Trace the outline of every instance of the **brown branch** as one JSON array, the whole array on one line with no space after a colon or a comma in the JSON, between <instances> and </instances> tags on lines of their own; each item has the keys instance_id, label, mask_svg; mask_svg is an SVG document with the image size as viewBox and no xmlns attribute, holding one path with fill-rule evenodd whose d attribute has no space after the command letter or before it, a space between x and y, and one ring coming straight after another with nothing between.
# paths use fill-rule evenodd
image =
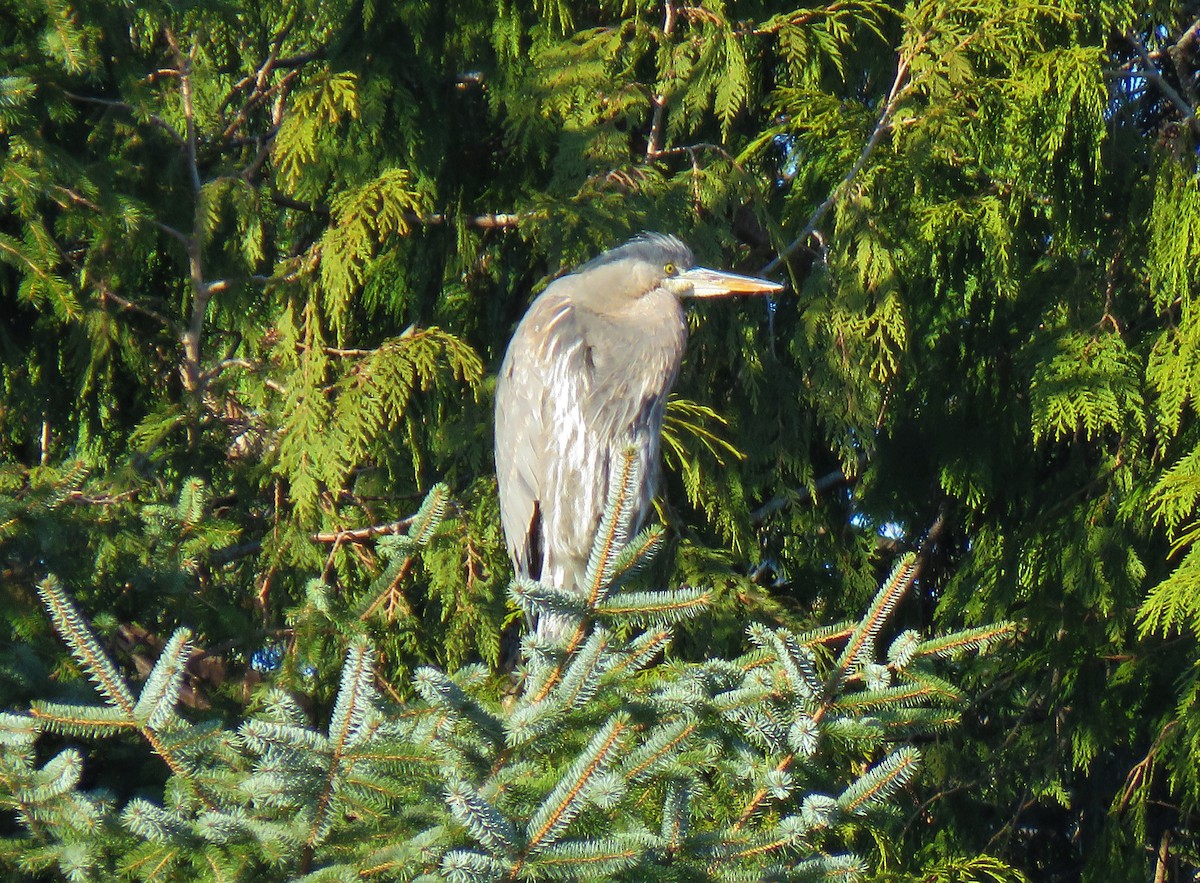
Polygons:
<instances>
[{"instance_id":1,"label":"brown branch","mask_svg":"<svg viewBox=\"0 0 1200 883\"><path fill-rule=\"evenodd\" d=\"M270 154L271 145L282 123L284 114L284 101L291 85L299 77L300 72L298 68L290 71L275 85L262 94L264 99L273 92L276 97L271 116L271 129L259 139L259 146L254 158L241 174L242 179L248 182L252 181Z\"/></svg>"},{"instance_id":2,"label":"brown branch","mask_svg":"<svg viewBox=\"0 0 1200 883\"><path fill-rule=\"evenodd\" d=\"M325 57L325 48L303 53L276 60L275 68L282 68L291 69L300 67L312 61Z\"/></svg>"},{"instance_id":3,"label":"brown branch","mask_svg":"<svg viewBox=\"0 0 1200 883\"><path fill-rule=\"evenodd\" d=\"M489 213L463 217L444 213L420 213L408 211L404 213L404 220L411 226L436 226L459 223L465 226L480 229L505 229L517 227L524 219L523 215L516 213ZM330 216L331 208L326 204L304 202L282 194L274 194L271 198L276 205L320 216Z\"/></svg>"},{"instance_id":4,"label":"brown branch","mask_svg":"<svg viewBox=\"0 0 1200 883\"><path fill-rule=\"evenodd\" d=\"M1193 72L1189 70L1184 58L1185 54L1194 53L1200 40L1200 17L1174 41L1167 51L1173 65L1182 90L1190 105L1194 108L1200 104L1200 96L1193 84L1194 77Z\"/></svg>"},{"instance_id":5,"label":"brown branch","mask_svg":"<svg viewBox=\"0 0 1200 883\"><path fill-rule=\"evenodd\" d=\"M189 242L188 236L176 228L156 219L152 222L160 231L175 239L186 248Z\"/></svg>"},{"instance_id":6,"label":"brown branch","mask_svg":"<svg viewBox=\"0 0 1200 883\"><path fill-rule=\"evenodd\" d=\"M414 560L411 555L405 557L395 577L390 581L388 586L379 594L359 617L360 621L366 621L371 618L380 607L386 604L386 618L388 622L395 622L397 609L404 608L406 614L411 611L400 586L411 570Z\"/></svg>"},{"instance_id":7,"label":"brown branch","mask_svg":"<svg viewBox=\"0 0 1200 883\"><path fill-rule=\"evenodd\" d=\"M94 283L97 291L103 302L113 302L124 310L137 313L155 321L172 333L177 333L177 327L173 321L154 310L131 301L113 292L103 283Z\"/></svg>"},{"instance_id":8,"label":"brown branch","mask_svg":"<svg viewBox=\"0 0 1200 883\"><path fill-rule=\"evenodd\" d=\"M242 368L249 371L259 371L265 367L263 363L244 358L230 357L223 360L202 373L203 382L207 384L218 377L226 370L230 368Z\"/></svg>"},{"instance_id":9,"label":"brown branch","mask_svg":"<svg viewBox=\"0 0 1200 883\"><path fill-rule=\"evenodd\" d=\"M659 93L651 97L651 104L653 109L651 124L647 139L646 158L647 162L651 161L659 155L662 143L662 133L667 99L665 93ZM676 11L671 0L664 0L664 19L662 29L662 34L664 41L670 37L674 28Z\"/></svg>"},{"instance_id":10,"label":"brown branch","mask_svg":"<svg viewBox=\"0 0 1200 883\"><path fill-rule=\"evenodd\" d=\"M799 235L771 261L760 270L761 276L777 271L792 253L804 246L832 207L840 201L864 167L886 133L892 129L893 117L901 102L913 91L916 82L911 76L911 64L926 48L935 28L932 24L917 38L912 47L900 55L895 77L871 134L851 168L823 202L813 212ZM986 28L982 25L961 39L944 57L954 57L973 43ZM1007 10L988 25L1015 12ZM929 76L933 69L933 65L924 71L924 76ZM939 15L946 15L944 9Z\"/></svg>"},{"instance_id":11,"label":"brown branch","mask_svg":"<svg viewBox=\"0 0 1200 883\"><path fill-rule=\"evenodd\" d=\"M1169 735L1178 725L1179 720L1172 720L1162 727L1154 742L1143 758L1131 768L1126 777L1116 808L1118 814L1123 813L1131 803L1137 789L1153 775L1153 767L1157 753L1164 743Z\"/></svg>"},{"instance_id":12,"label":"brown branch","mask_svg":"<svg viewBox=\"0 0 1200 883\"><path fill-rule=\"evenodd\" d=\"M266 100L273 87L267 87L267 81L275 67L284 41L294 26L297 17L293 14L271 41L271 46L266 57L254 73L248 75L237 83L226 98L222 106L229 104L235 94L252 85L254 88L222 135L221 140L227 142L239 128L247 122L252 110Z\"/></svg>"},{"instance_id":13,"label":"brown branch","mask_svg":"<svg viewBox=\"0 0 1200 883\"><path fill-rule=\"evenodd\" d=\"M466 226L482 229L491 229L510 228L518 226L524 216L514 213L501 213L483 214L457 219L453 216L440 213L422 214L406 213L405 217L410 223L431 226L453 223L457 220Z\"/></svg>"},{"instance_id":14,"label":"brown branch","mask_svg":"<svg viewBox=\"0 0 1200 883\"><path fill-rule=\"evenodd\" d=\"M414 515L393 522L354 529L348 529L318 533L310 536L311 541L323 543L360 542L379 536L400 534L408 529L414 520Z\"/></svg>"},{"instance_id":15,"label":"brown branch","mask_svg":"<svg viewBox=\"0 0 1200 883\"><path fill-rule=\"evenodd\" d=\"M743 31L747 34L760 35L773 34L789 26L794 27L805 24L821 16L829 17L838 13L846 8L846 4L835 2L822 9L806 10L786 18L782 18L764 26Z\"/></svg>"}]
</instances>

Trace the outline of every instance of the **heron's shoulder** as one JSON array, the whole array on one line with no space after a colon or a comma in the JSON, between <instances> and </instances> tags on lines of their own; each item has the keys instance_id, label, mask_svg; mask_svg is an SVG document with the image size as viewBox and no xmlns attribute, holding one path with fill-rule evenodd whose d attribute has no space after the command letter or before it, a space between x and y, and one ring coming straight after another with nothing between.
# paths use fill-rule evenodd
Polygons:
<instances>
[{"instance_id":1,"label":"heron's shoulder","mask_svg":"<svg viewBox=\"0 0 1200 883\"><path fill-rule=\"evenodd\" d=\"M519 332L528 335L542 337L568 328L577 321L577 308L572 297L571 287L560 285L568 277L564 277L545 289L531 304L521 322Z\"/></svg>"},{"instance_id":2,"label":"heron's shoulder","mask_svg":"<svg viewBox=\"0 0 1200 883\"><path fill-rule=\"evenodd\" d=\"M583 311L573 301L568 290L556 289L554 284L540 294L529 307L516 330L505 357L504 371L544 371L551 363L573 358L572 353L586 348L588 335Z\"/></svg>"}]
</instances>

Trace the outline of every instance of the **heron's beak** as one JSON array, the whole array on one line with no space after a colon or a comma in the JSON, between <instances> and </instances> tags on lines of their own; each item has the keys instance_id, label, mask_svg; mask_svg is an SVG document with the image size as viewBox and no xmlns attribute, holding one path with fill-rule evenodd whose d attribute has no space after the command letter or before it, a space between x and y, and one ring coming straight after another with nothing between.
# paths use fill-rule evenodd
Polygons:
<instances>
[{"instance_id":1,"label":"heron's beak","mask_svg":"<svg viewBox=\"0 0 1200 883\"><path fill-rule=\"evenodd\" d=\"M693 297L704 298L726 296L734 294L763 294L776 292L783 289L784 285L764 279L701 267L694 267L679 274L678 280L691 284Z\"/></svg>"}]
</instances>

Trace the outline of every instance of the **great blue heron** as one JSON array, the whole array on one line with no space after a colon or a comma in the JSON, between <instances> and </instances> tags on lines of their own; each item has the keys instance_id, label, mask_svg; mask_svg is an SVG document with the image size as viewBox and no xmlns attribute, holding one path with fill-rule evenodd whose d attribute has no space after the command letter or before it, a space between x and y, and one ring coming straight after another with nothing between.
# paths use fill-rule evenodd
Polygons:
<instances>
[{"instance_id":1,"label":"great blue heron","mask_svg":"<svg viewBox=\"0 0 1200 883\"><path fill-rule=\"evenodd\" d=\"M605 253L549 285L534 301L517 327L500 369L495 394L495 451L503 532L516 573L560 588L581 591L587 561L608 494L610 477L627 447L635 448L643 481L632 507L634 529L642 523L653 498L659 474L660 435L667 397L677 377L688 336L682 298L780 291L778 283L696 266L691 251L673 235L645 234ZM542 622L538 633L552 636L557 629Z\"/></svg>"}]
</instances>

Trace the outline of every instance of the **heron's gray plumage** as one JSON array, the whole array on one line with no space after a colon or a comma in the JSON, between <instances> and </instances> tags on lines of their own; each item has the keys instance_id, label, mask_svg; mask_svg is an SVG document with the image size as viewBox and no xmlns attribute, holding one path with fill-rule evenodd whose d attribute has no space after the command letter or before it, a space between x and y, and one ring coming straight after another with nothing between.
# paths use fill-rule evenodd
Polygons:
<instances>
[{"instance_id":1,"label":"heron's gray plumage","mask_svg":"<svg viewBox=\"0 0 1200 883\"><path fill-rule=\"evenodd\" d=\"M519 324L501 365L496 388L495 443L502 525L517 574L570 590L581 590L586 563L608 494L610 475L630 445L638 451L643 481L634 503L633 526L639 526L651 504L658 481L661 429L667 397L678 375L688 332L680 299L693 291L686 273L695 266L691 251L676 237L647 233L603 254L552 283L536 298ZM738 290L769 290L779 288L771 283L695 268L716 280L731 279L752 285Z\"/></svg>"}]
</instances>

